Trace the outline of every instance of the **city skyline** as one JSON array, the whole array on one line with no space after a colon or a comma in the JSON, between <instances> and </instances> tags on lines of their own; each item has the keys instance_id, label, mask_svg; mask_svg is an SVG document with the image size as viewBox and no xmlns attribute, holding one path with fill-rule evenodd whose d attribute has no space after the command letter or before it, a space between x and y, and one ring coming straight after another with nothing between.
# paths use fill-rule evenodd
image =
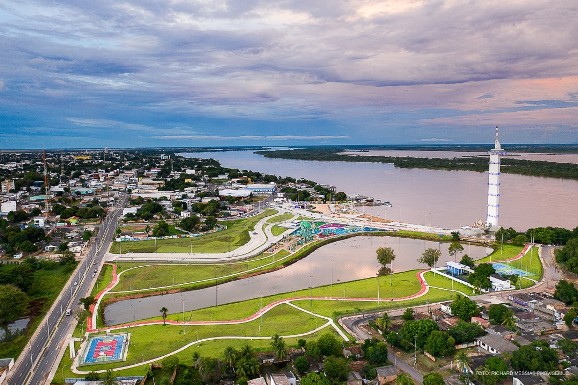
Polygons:
<instances>
[{"instance_id":1,"label":"city skyline","mask_svg":"<svg viewBox=\"0 0 578 385\"><path fill-rule=\"evenodd\" d=\"M228 146L285 146L341 144L436 144L491 143L494 127L499 124L503 143L578 143L578 66L576 7L572 1L469 2L437 1L341 1L328 4L320 1L251 1L217 2L102 1L97 3L29 1L22 5L10 0L0 5L0 33L4 40L0 73L0 148L56 148Z\"/></svg>"}]
</instances>

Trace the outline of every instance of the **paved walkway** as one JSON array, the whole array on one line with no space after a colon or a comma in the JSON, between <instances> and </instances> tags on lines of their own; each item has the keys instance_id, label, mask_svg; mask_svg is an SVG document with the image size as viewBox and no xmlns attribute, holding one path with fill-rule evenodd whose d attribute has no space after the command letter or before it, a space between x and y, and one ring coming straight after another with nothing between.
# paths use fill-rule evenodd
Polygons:
<instances>
[{"instance_id":1,"label":"paved walkway","mask_svg":"<svg viewBox=\"0 0 578 385\"><path fill-rule=\"evenodd\" d=\"M221 253L126 253L121 255L109 254L107 260L123 261L128 262L165 262L169 261L174 262L223 262L239 260L250 258L263 252L281 240L287 235L294 231L294 229L288 229L280 235L272 235L272 228L282 222L289 222L295 220L298 216L296 215L285 221L267 224L266 222L274 217L282 215L289 211L281 210L276 213L263 218L257 222L252 232L249 232L250 240L245 244L232 251Z\"/></svg>"},{"instance_id":2,"label":"paved walkway","mask_svg":"<svg viewBox=\"0 0 578 385\"><path fill-rule=\"evenodd\" d=\"M176 326L230 325L247 323L258 319L274 308L281 305L288 305L307 314L326 320L325 324L313 330L299 334L282 336L286 338L294 338L313 334L329 326L333 327L336 331L346 342L350 339L335 323L332 318L304 309L294 304L293 301L313 300L320 301L375 302L398 302L421 297L429 291L429 287L423 275L430 270L418 271L416 276L420 284L420 290L416 293L408 296L396 298L375 298L319 297L310 296L281 299L268 304L255 313L245 318L234 320L210 321L180 321L169 320L165 321L159 320L142 321L98 329L92 328L96 323L96 316L102 297L118 283L121 274L116 275L116 266L113 266L113 278L110 284L103 290L97 294L97 303L91 307L92 316L89 320L87 333L105 332L136 327L165 324ZM193 345L212 340L232 340L236 339L257 340L270 339L270 337L255 336L251 337L243 336L217 336L194 341L170 353L139 363L112 369L116 371L127 369L158 361L182 351ZM79 370L77 360L74 360L71 369L75 374L87 374L90 372ZM96 373L104 373L106 370L101 370ZM84 351L82 345L80 351Z\"/></svg>"}]
</instances>

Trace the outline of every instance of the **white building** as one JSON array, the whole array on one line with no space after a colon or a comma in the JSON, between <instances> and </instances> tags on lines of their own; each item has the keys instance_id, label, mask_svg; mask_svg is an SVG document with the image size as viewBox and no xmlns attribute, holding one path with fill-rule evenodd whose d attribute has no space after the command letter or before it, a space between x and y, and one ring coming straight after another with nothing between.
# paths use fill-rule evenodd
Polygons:
<instances>
[{"instance_id":1,"label":"white building","mask_svg":"<svg viewBox=\"0 0 578 385\"><path fill-rule=\"evenodd\" d=\"M275 183L271 182L270 184L247 184L246 189L254 193L255 194L270 194L275 192L277 188Z\"/></svg>"},{"instance_id":2,"label":"white building","mask_svg":"<svg viewBox=\"0 0 578 385\"><path fill-rule=\"evenodd\" d=\"M7 214L7 213L18 210L17 209L17 202L15 201L5 201L7 202L2 202L0 208L0 212Z\"/></svg>"},{"instance_id":3,"label":"white building","mask_svg":"<svg viewBox=\"0 0 578 385\"><path fill-rule=\"evenodd\" d=\"M489 165L488 193L487 216L486 224L491 228L497 228L499 225L499 209L500 187L500 156L505 155L505 151L502 148L498 138L499 132L497 126L496 128L495 145L493 149L489 151L490 158Z\"/></svg>"},{"instance_id":4,"label":"white building","mask_svg":"<svg viewBox=\"0 0 578 385\"><path fill-rule=\"evenodd\" d=\"M492 288L495 291L509 290L513 288L512 287L510 280L497 274L492 274L489 278L491 282Z\"/></svg>"}]
</instances>

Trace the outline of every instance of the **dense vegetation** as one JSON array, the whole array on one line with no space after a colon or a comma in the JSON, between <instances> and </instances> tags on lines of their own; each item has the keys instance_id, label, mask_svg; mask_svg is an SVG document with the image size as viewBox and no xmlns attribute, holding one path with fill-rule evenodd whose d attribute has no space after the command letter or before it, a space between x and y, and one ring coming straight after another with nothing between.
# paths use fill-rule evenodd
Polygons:
<instances>
[{"instance_id":1,"label":"dense vegetation","mask_svg":"<svg viewBox=\"0 0 578 385\"><path fill-rule=\"evenodd\" d=\"M257 151L257 153L270 158L305 160L330 161L357 162L390 163L399 168L415 168L441 170L455 170L485 172L488 168L488 159L484 157L464 157L448 159L434 158L423 158L380 156L352 156L340 154L346 148L309 148L305 149L266 151ZM502 173L508 173L532 176L540 176L578 180L578 165L567 163L559 163L543 161L532 161L508 158L501 158Z\"/></svg>"},{"instance_id":2,"label":"dense vegetation","mask_svg":"<svg viewBox=\"0 0 578 385\"><path fill-rule=\"evenodd\" d=\"M60 261L38 260L32 257L26 258L21 264L8 264L0 265L0 287L5 288L10 287L9 291L1 289L3 301L0 297L0 326L5 328L9 322L22 317L30 317L30 324L23 333L7 333L5 338L0 343L0 357L17 357L36 327L59 293L76 265L75 259L68 254L64 254ZM19 298L19 301L10 301L10 299ZM18 303L25 306L14 306Z\"/></svg>"}]
</instances>

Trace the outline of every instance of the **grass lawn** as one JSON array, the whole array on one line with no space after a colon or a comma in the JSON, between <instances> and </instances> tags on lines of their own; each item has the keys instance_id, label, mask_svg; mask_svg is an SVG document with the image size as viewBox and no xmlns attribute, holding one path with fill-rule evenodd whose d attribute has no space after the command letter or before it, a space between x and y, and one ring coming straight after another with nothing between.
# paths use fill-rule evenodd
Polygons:
<instances>
[{"instance_id":1,"label":"grass lawn","mask_svg":"<svg viewBox=\"0 0 578 385\"><path fill-rule=\"evenodd\" d=\"M293 214L288 212L280 215L278 215L273 217L266 222L268 224L274 223L278 223L291 219L293 216Z\"/></svg>"},{"instance_id":2,"label":"grass lawn","mask_svg":"<svg viewBox=\"0 0 578 385\"><path fill-rule=\"evenodd\" d=\"M496 244L495 250L489 255L476 261L477 264L481 263L485 263L502 261L516 257L523 249L523 246L517 246L509 244L503 244L503 249L501 244Z\"/></svg>"},{"instance_id":3,"label":"grass lawn","mask_svg":"<svg viewBox=\"0 0 578 385\"><path fill-rule=\"evenodd\" d=\"M421 239L437 241L451 241L453 237L446 235L441 235L424 232L404 230L399 230L391 233L394 236L409 238Z\"/></svg>"},{"instance_id":4,"label":"grass lawn","mask_svg":"<svg viewBox=\"0 0 578 385\"><path fill-rule=\"evenodd\" d=\"M49 309L69 278L74 268L55 264L53 269L46 270L42 269L34 272L34 276L29 294L31 302L29 308L32 319L24 333L7 342L0 342L0 357L10 357L17 358L24 348Z\"/></svg>"},{"instance_id":5,"label":"grass lawn","mask_svg":"<svg viewBox=\"0 0 578 385\"><path fill-rule=\"evenodd\" d=\"M534 246L521 259L507 263L511 266L528 272L532 274L531 278L538 280L542 279L543 272L543 268L539 256L539 251L538 247Z\"/></svg>"},{"instance_id":6,"label":"grass lawn","mask_svg":"<svg viewBox=\"0 0 578 385\"><path fill-rule=\"evenodd\" d=\"M233 274L239 274L250 269L258 268L265 265L272 264L266 268L272 268L281 264L280 259L287 256L289 252L282 250L272 255L266 255L262 254L254 258L244 261L232 263L216 264L193 264L181 265L177 264L159 265L144 265L129 263L117 263L119 273L130 268L137 267L122 274L120 281L111 294L115 292L122 291L144 289L152 287L166 286L174 284L180 284L205 280L210 280L207 282L202 282L180 286L177 288L190 290L213 285L215 276L222 277ZM218 281L222 283L224 279Z\"/></svg>"},{"instance_id":7,"label":"grass lawn","mask_svg":"<svg viewBox=\"0 0 578 385\"><path fill-rule=\"evenodd\" d=\"M448 289L452 289L452 283L450 279L446 277L430 272L426 272L425 276L427 283L431 286L444 288ZM473 289L466 285L458 282L454 281L453 285L453 289L461 292L468 295L474 295L476 294Z\"/></svg>"},{"instance_id":8,"label":"grass lawn","mask_svg":"<svg viewBox=\"0 0 578 385\"><path fill-rule=\"evenodd\" d=\"M288 228L280 226L274 225L271 229L272 234L275 236L276 236L283 234L286 230L287 232Z\"/></svg>"},{"instance_id":9,"label":"grass lawn","mask_svg":"<svg viewBox=\"0 0 578 385\"><path fill-rule=\"evenodd\" d=\"M265 217L273 215L277 211L269 209L258 215L250 218L224 222L228 228L224 230L208 234L193 238L181 238L157 240L155 245L155 240L151 240L130 242L122 242L121 246L118 241L113 243L109 252L117 254L121 251L123 253L132 252L155 253L153 252L170 253L212 253L220 253L235 249L247 243L250 238L249 232L254 230L256 223Z\"/></svg>"},{"instance_id":10,"label":"grass lawn","mask_svg":"<svg viewBox=\"0 0 578 385\"><path fill-rule=\"evenodd\" d=\"M153 325L123 329L112 333L132 333L126 362L81 366L79 370L100 370L130 365L158 357L168 353L198 339L221 336L266 337L268 342L269 337L275 334L286 335L305 333L325 324L327 321L300 311L288 305L280 305L265 314L262 320L258 319L247 323L235 325L207 325L199 326Z\"/></svg>"}]
</instances>

